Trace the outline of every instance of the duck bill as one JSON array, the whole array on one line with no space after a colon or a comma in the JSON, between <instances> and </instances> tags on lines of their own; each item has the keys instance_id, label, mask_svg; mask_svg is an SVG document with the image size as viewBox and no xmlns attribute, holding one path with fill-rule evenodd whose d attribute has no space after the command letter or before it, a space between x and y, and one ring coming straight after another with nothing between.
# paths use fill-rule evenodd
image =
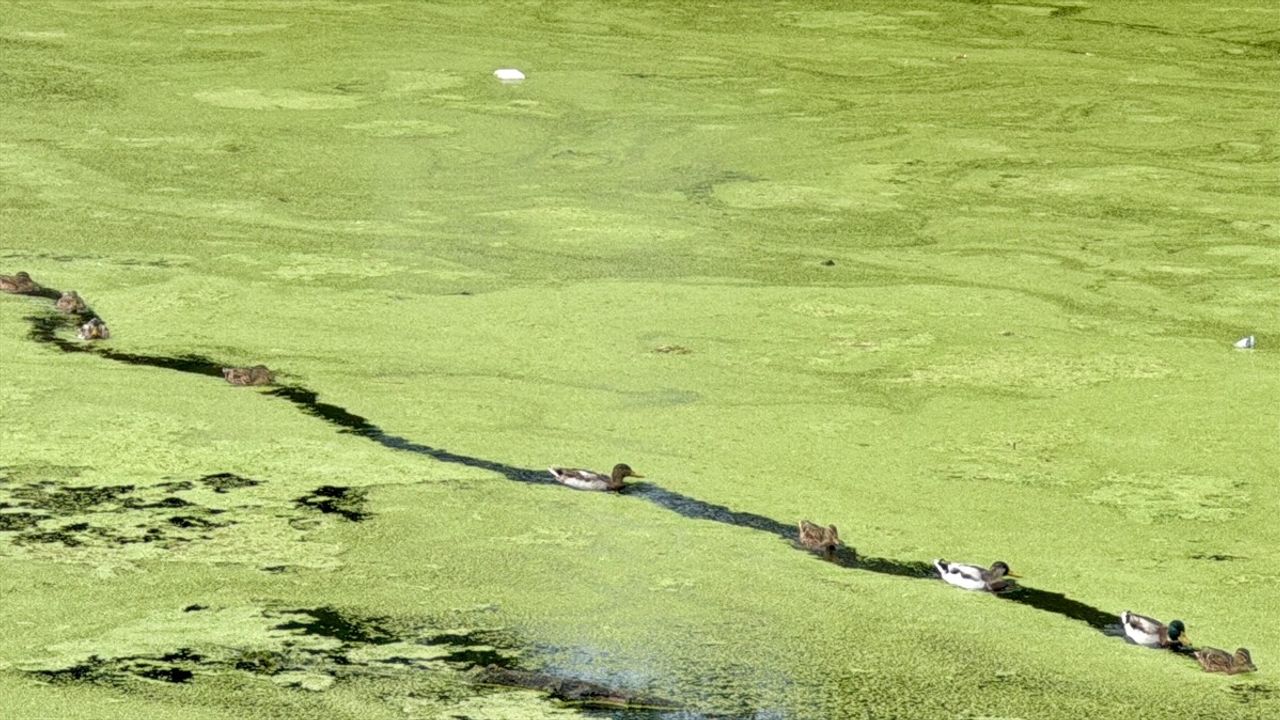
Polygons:
<instances>
[{"instance_id":1,"label":"duck bill","mask_svg":"<svg viewBox=\"0 0 1280 720\"><path fill-rule=\"evenodd\" d=\"M630 475L630 477L639 479L643 479L646 477L645 476L638 474L634 474L634 473Z\"/></svg>"},{"instance_id":2,"label":"duck bill","mask_svg":"<svg viewBox=\"0 0 1280 720\"><path fill-rule=\"evenodd\" d=\"M1016 573L1010 572L1009 572L1005 574L1005 577L1018 579L1022 578L1022 576Z\"/></svg>"}]
</instances>

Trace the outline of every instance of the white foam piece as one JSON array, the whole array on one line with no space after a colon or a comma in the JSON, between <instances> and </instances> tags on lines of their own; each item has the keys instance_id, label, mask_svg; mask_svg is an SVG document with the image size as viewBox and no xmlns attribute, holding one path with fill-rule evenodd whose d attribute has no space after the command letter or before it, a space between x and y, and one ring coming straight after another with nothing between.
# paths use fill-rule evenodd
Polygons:
<instances>
[{"instance_id":1,"label":"white foam piece","mask_svg":"<svg viewBox=\"0 0 1280 720\"><path fill-rule=\"evenodd\" d=\"M1255 337L1251 335L1240 339L1234 343L1234 347L1238 349L1251 349L1255 347Z\"/></svg>"},{"instance_id":2,"label":"white foam piece","mask_svg":"<svg viewBox=\"0 0 1280 720\"><path fill-rule=\"evenodd\" d=\"M523 72L514 68L501 68L494 71L494 76L502 82L518 82L524 80L525 76Z\"/></svg>"}]
</instances>

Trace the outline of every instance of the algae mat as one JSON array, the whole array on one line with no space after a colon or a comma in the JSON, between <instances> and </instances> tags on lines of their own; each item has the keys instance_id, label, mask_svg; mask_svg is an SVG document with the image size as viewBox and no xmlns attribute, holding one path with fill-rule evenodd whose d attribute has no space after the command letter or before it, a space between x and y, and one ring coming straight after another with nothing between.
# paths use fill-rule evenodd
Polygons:
<instances>
[{"instance_id":1,"label":"algae mat","mask_svg":"<svg viewBox=\"0 0 1280 720\"><path fill-rule=\"evenodd\" d=\"M0 27L0 274L24 269L49 287L80 290L114 336L87 350L53 316L48 298L0 295L0 643L0 703L15 718L953 718L1265 718L1280 714L1275 473L1280 464L1277 106L1280 94L1280 9L1249 3L591 3L25 3L6 6ZM1259 673L1207 676L1185 657L1133 647L1113 635L1122 609L1186 621L1192 644L1251 648ZM1011 564L1027 587L1007 597L968 594L925 577L936 557ZM611 709L485 681L485 665L591 683L651 706ZM622 496L578 493L543 482L550 463L606 467L623 460L648 477ZM787 535L800 517L838 525L851 550L828 563L794 548ZM278 371L280 388L230 388L215 375L220 365L261 363ZM525 83L501 85L490 73L507 65L527 72ZM1250 333L1259 348L1233 352L1231 342Z\"/></svg>"}]
</instances>

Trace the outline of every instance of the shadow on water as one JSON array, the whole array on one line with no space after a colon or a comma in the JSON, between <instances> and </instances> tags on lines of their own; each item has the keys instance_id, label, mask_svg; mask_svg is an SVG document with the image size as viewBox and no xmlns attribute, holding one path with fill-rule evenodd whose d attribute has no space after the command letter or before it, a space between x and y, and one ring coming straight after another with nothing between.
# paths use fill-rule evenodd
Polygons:
<instances>
[{"instance_id":1,"label":"shadow on water","mask_svg":"<svg viewBox=\"0 0 1280 720\"><path fill-rule=\"evenodd\" d=\"M1092 627L1109 635L1114 634L1110 629L1119 627L1120 619L1117 615L1069 598L1063 594L1020 585L1007 592L997 594L998 597L1085 623Z\"/></svg>"},{"instance_id":2,"label":"shadow on water","mask_svg":"<svg viewBox=\"0 0 1280 720\"><path fill-rule=\"evenodd\" d=\"M305 414L322 420L344 432L368 439L390 449L422 455L438 461L495 472L513 481L532 484L557 484L546 472L456 453L387 433L374 423L337 405L320 401L316 392L301 386L290 385L271 388L263 394L289 401ZM769 517L699 500L648 482L631 484L622 494L647 501L686 518L708 521L768 533L790 542L799 550L810 552L795 543L796 526ZM62 351L94 354L115 361L221 378L223 365L199 355L171 357L125 353L87 343L78 343L58 337L57 331L70 325L70 318L55 316L27 317L32 326L28 336L34 341L56 347ZM1057 593L1023 586L1018 587L998 597L1078 621L1105 632L1119 622L1116 615ZM900 561L887 558L858 556L852 548L841 547L825 559L841 567L907 578L937 579L932 564L920 561ZM39 296L56 300L60 293L46 289Z\"/></svg>"},{"instance_id":3,"label":"shadow on water","mask_svg":"<svg viewBox=\"0 0 1280 720\"><path fill-rule=\"evenodd\" d=\"M721 523L768 533L788 541L795 541L797 534L797 525L782 522L759 514L734 510L725 506L706 502L658 486L648 482L631 484L625 491L626 495L642 498L658 506L688 518ZM935 577L932 565L922 562L903 562L877 557L861 557L851 548L842 545L829 559L836 565L903 577L922 578Z\"/></svg>"}]
</instances>

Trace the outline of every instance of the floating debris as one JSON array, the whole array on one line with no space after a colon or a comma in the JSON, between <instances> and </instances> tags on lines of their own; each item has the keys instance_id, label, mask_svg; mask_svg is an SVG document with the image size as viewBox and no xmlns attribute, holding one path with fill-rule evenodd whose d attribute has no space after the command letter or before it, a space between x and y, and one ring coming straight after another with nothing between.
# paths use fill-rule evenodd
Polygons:
<instances>
[{"instance_id":1,"label":"floating debris","mask_svg":"<svg viewBox=\"0 0 1280 720\"><path fill-rule=\"evenodd\" d=\"M499 80L505 83L518 82L525 79L524 73L517 69L511 68L501 68L494 71L494 76Z\"/></svg>"},{"instance_id":2,"label":"floating debris","mask_svg":"<svg viewBox=\"0 0 1280 720\"><path fill-rule=\"evenodd\" d=\"M110 338L110 332L105 322L98 317L94 317L79 327L77 333L79 338L86 341L97 340L104 340Z\"/></svg>"},{"instance_id":3,"label":"floating debris","mask_svg":"<svg viewBox=\"0 0 1280 720\"><path fill-rule=\"evenodd\" d=\"M1236 341L1233 346L1237 349L1253 349L1255 346L1255 336L1249 335Z\"/></svg>"},{"instance_id":4,"label":"floating debris","mask_svg":"<svg viewBox=\"0 0 1280 720\"><path fill-rule=\"evenodd\" d=\"M826 267L832 267L836 265L835 261L831 259L826 259L828 260L823 260L820 264Z\"/></svg>"},{"instance_id":5,"label":"floating debris","mask_svg":"<svg viewBox=\"0 0 1280 720\"><path fill-rule=\"evenodd\" d=\"M686 355L692 352L689 348L679 345L662 345L653 350L654 353L665 354Z\"/></svg>"},{"instance_id":6,"label":"floating debris","mask_svg":"<svg viewBox=\"0 0 1280 720\"><path fill-rule=\"evenodd\" d=\"M230 367L222 368L222 373L225 380L232 385L243 386L269 385L274 382L274 375L265 365L257 365L252 367Z\"/></svg>"}]
</instances>

